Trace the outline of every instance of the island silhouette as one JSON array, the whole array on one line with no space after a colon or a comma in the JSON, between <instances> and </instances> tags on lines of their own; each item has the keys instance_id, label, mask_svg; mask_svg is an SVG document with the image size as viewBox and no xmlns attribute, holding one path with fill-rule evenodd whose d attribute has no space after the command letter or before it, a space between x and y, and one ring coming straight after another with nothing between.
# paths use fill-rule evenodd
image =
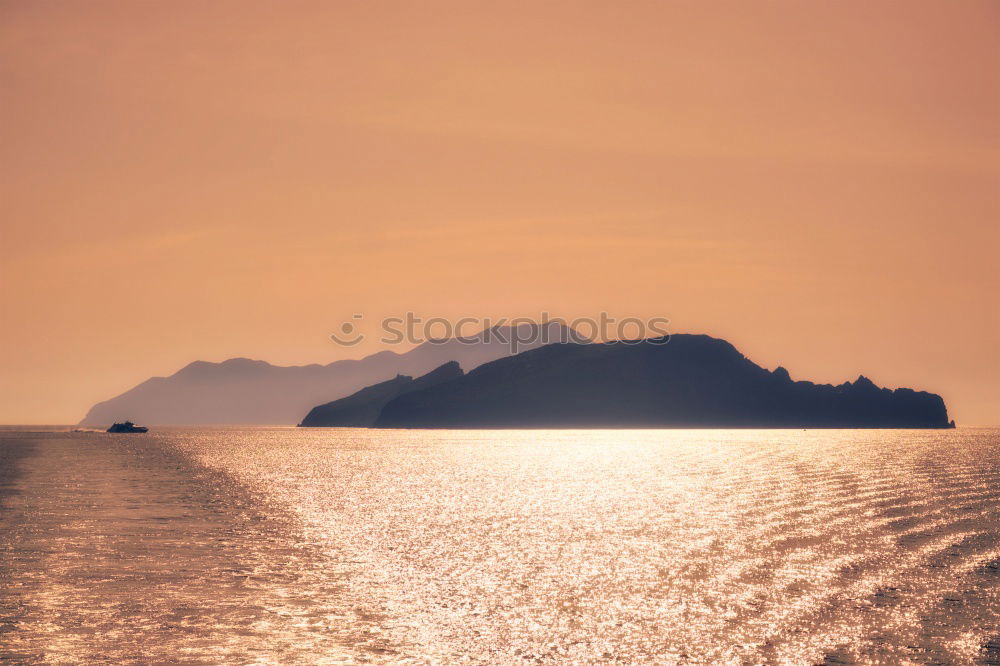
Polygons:
<instances>
[{"instance_id":1,"label":"island silhouette","mask_svg":"<svg viewBox=\"0 0 1000 666\"><path fill-rule=\"evenodd\" d=\"M355 360L340 360L325 365L277 366L262 360L235 358L220 362L194 361L169 377L153 377L117 396L93 406L79 424L87 426L105 425L128 418L149 425L209 425L213 424L254 425L296 424L314 406L349 394L371 384L387 380L397 375L420 376L449 361L457 361L463 368L472 369L483 363L553 341L586 338L558 321L550 321L543 324L525 323L514 326L494 326L467 337L427 341L403 353L386 350ZM511 340L520 341L512 348Z\"/></svg>"},{"instance_id":2,"label":"island silhouette","mask_svg":"<svg viewBox=\"0 0 1000 666\"><path fill-rule=\"evenodd\" d=\"M543 336L537 324L487 329L467 338L425 342L402 354L386 350L360 359L320 365L282 367L240 357L219 363L193 362L170 377L153 377L123 394L94 406L80 424L108 424L125 416L153 425L256 424L291 424L312 427L447 428L612 427L746 427L940 428L952 426L942 397L906 388L892 390L878 387L865 376L836 386L793 380L783 367L768 371L743 356L731 343L705 335L679 334L662 338L600 343L567 341L583 338L559 322L549 322ZM510 340L527 340L514 355Z\"/></svg>"},{"instance_id":3,"label":"island silhouette","mask_svg":"<svg viewBox=\"0 0 1000 666\"><path fill-rule=\"evenodd\" d=\"M771 372L753 363L728 342L705 335L673 335L669 339L585 344L553 344L483 364L465 375L450 363L421 378L399 377L311 410L301 426L370 426L384 428L590 428L703 427L740 428L953 428L941 396L905 388L883 389L864 376L836 386L793 380L782 366Z\"/></svg>"}]
</instances>

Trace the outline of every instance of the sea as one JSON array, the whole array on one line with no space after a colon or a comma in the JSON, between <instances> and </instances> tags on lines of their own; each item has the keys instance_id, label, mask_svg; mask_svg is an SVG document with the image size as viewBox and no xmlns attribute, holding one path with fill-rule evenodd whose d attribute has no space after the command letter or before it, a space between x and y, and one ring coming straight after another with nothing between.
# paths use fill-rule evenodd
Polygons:
<instances>
[{"instance_id":1,"label":"sea","mask_svg":"<svg viewBox=\"0 0 1000 666\"><path fill-rule=\"evenodd\" d=\"M1000 429L963 427L951 430L403 430L260 428L153 428L149 434L112 434L68 428L8 428L0 432L0 663L29 664L1000 664Z\"/></svg>"}]
</instances>

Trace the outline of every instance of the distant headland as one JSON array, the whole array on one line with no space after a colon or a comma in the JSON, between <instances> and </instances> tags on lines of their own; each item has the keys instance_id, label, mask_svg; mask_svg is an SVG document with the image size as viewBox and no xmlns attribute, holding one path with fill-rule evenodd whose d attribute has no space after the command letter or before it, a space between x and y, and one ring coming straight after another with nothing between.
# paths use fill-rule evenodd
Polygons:
<instances>
[{"instance_id":1,"label":"distant headland","mask_svg":"<svg viewBox=\"0 0 1000 666\"><path fill-rule=\"evenodd\" d=\"M151 425L267 424L296 424L314 406L348 395L364 387L399 375L420 376L449 361L455 361L468 370L482 364L511 354L510 339L522 340L519 350L532 349L552 340L584 339L560 322L547 322L543 335L539 323L495 327L466 338L428 341L402 353L386 350L359 359L341 360L324 365L277 366L261 360L235 358L220 362L194 361L168 377L152 377L123 393L93 406L79 424L89 426L109 424L125 415L139 422Z\"/></svg>"},{"instance_id":2,"label":"distant headland","mask_svg":"<svg viewBox=\"0 0 1000 666\"><path fill-rule=\"evenodd\" d=\"M108 424L124 413L152 425L257 424L298 424L305 426L408 428L603 428L656 427L825 428L951 428L944 400L935 394L903 388L892 390L879 387L865 377L835 386L793 380L784 368L768 371L746 358L731 343L705 335L676 334L667 338L605 343L567 342L571 329L559 328L512 356L510 347L485 331L473 337L424 343L403 354L385 350L359 360L344 360L325 365L278 367L262 361L235 358L221 363L193 362L170 377L154 377L119 396L94 406L80 424Z\"/></svg>"},{"instance_id":3,"label":"distant headland","mask_svg":"<svg viewBox=\"0 0 1000 666\"><path fill-rule=\"evenodd\" d=\"M667 339L589 344L553 344L487 363L466 374L449 365L419 379L397 378L312 410L301 426L370 426L384 428L944 428L954 427L940 395L903 388L893 390L879 387L865 377L835 386L793 380L784 368L769 371L753 363L728 342L704 335L674 335Z\"/></svg>"}]
</instances>

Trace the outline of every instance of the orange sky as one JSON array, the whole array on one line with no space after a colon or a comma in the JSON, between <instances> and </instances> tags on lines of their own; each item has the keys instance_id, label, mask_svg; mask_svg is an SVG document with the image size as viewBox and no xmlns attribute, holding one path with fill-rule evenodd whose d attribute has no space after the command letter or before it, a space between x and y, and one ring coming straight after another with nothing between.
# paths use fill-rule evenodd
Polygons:
<instances>
[{"instance_id":1,"label":"orange sky","mask_svg":"<svg viewBox=\"0 0 1000 666\"><path fill-rule=\"evenodd\" d=\"M278 2L23 2L0 1L0 331L0 423L76 422L89 406L155 374L169 374L191 360L249 356L287 365L358 356L376 348L339 349L327 337L344 317L363 311L369 320L411 309L426 316L563 315L668 316L674 332L704 332L727 338L761 365L785 365L794 377L839 383L863 372L879 383L941 392L959 423L1000 423L1000 269L1000 4L991 1L805 2Z\"/></svg>"}]
</instances>

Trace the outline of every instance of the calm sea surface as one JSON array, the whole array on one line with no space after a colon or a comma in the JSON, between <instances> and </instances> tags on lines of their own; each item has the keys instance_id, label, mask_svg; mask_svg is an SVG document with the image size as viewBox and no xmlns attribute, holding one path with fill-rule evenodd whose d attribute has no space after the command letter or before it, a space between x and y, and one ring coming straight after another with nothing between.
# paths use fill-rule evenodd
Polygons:
<instances>
[{"instance_id":1,"label":"calm sea surface","mask_svg":"<svg viewBox=\"0 0 1000 666\"><path fill-rule=\"evenodd\" d=\"M146 435L0 430L0 661L15 663L550 663L1000 663L1000 429L964 429L949 431L422 431L283 429L172 429Z\"/></svg>"}]
</instances>

